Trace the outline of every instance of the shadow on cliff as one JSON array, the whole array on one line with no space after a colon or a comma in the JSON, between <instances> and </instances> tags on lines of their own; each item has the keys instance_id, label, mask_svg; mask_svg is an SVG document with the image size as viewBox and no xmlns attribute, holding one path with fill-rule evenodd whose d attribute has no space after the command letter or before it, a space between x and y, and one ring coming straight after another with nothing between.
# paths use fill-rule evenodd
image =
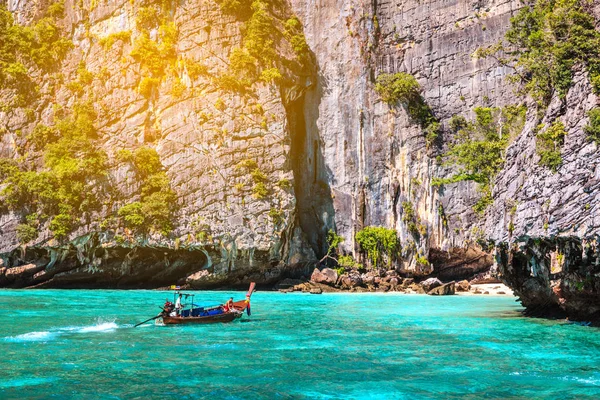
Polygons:
<instances>
[{"instance_id":1,"label":"shadow on cliff","mask_svg":"<svg viewBox=\"0 0 600 400\"><path fill-rule=\"evenodd\" d=\"M305 87L295 96L286 96L285 106L291 137L290 161L294 176L294 188L296 199L296 217L295 224L301 228L308 243L319 260L326 254L328 248L327 233L329 229L334 229L335 225L333 201L329 181L331 174L325 163L317 121L319 117L319 107L323 93L324 77L318 73L319 69L315 57L311 52L313 63L310 73L305 77Z\"/></svg>"},{"instance_id":2,"label":"shadow on cliff","mask_svg":"<svg viewBox=\"0 0 600 400\"><path fill-rule=\"evenodd\" d=\"M447 250L442 250L435 248L430 248L429 253L429 261L434 265L434 269L430 276L436 277L444 281L471 279L479 274L485 275L493 265L493 258L491 254L475 246L469 246L462 248L451 248ZM495 282L499 280L490 278L490 281Z\"/></svg>"},{"instance_id":3,"label":"shadow on cliff","mask_svg":"<svg viewBox=\"0 0 600 400\"><path fill-rule=\"evenodd\" d=\"M132 246L113 244L108 246L98 233L90 233L62 246L52 247L35 247L24 249L20 248L3 255L2 260L8 268L0 269L0 286L5 287L70 288L117 288L121 289L144 288L153 288L175 284L184 284L186 275L209 267L211 257L201 248L182 249L148 246Z\"/></svg>"},{"instance_id":4,"label":"shadow on cliff","mask_svg":"<svg viewBox=\"0 0 600 400\"><path fill-rule=\"evenodd\" d=\"M528 316L558 318L568 318L573 321L588 321L596 326L600 326L600 245L600 235L583 238L572 236L540 237L519 237L512 243L501 243L496 246L496 259L499 269L499 273L504 283L511 287L526 309L524 314Z\"/></svg>"}]
</instances>

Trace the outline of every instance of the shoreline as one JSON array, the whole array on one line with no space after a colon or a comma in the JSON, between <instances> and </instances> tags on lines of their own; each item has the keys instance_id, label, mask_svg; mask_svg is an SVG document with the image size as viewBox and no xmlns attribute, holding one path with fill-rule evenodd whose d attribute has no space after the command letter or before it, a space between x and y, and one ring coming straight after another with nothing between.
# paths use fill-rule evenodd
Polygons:
<instances>
[{"instance_id":1,"label":"shoreline","mask_svg":"<svg viewBox=\"0 0 600 400\"><path fill-rule=\"evenodd\" d=\"M26 290L39 291L45 291L62 290L66 291L81 290L98 291L102 290L113 291L130 291L169 292L178 291L201 292L234 292L238 291L242 292L246 290L233 288L203 289L183 288L179 289L159 288L71 288L0 288L0 290L13 291L22 291ZM450 295L465 296L516 297L511 289L505 285L501 284L473 284L469 291L458 291ZM423 293L389 290L390 291L362 291L338 290L324 291L318 294L363 294L386 295L427 295ZM274 288L270 289L258 289L254 292L287 294L290 293L302 293L311 294L308 292L298 291L284 291Z\"/></svg>"},{"instance_id":2,"label":"shoreline","mask_svg":"<svg viewBox=\"0 0 600 400\"><path fill-rule=\"evenodd\" d=\"M475 284L471 286L471 290L463 292L457 291L453 294L448 295L436 296L429 295L430 296L434 297L457 296L496 297L510 297L517 298L509 287L504 284ZM333 291L324 291L319 294L361 294L384 295L428 295L428 293L423 293L399 291L361 291L339 290ZM257 290L257 292L276 292L284 294L291 294L295 293L310 294L310 293L297 290L295 291L283 291L274 289L272 290Z\"/></svg>"}]
</instances>

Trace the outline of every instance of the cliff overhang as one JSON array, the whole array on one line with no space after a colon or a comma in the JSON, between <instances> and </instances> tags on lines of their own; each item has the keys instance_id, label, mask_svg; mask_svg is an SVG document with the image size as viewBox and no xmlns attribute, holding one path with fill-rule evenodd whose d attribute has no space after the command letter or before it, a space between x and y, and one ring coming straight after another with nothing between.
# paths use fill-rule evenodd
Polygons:
<instances>
[{"instance_id":1,"label":"cliff overhang","mask_svg":"<svg viewBox=\"0 0 600 400\"><path fill-rule=\"evenodd\" d=\"M496 259L499 277L512 289L526 308L525 315L545 317L567 317L573 320L591 321L595 324L600 324L600 255L599 236L583 238L572 236L566 237L519 237L511 243L501 243L496 246Z\"/></svg>"}]
</instances>

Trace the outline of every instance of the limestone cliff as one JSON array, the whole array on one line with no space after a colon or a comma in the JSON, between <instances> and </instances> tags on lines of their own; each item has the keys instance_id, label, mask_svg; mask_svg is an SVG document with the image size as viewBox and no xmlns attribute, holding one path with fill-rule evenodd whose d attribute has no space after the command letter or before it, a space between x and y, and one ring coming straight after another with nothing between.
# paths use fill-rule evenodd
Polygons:
<instances>
[{"instance_id":1,"label":"limestone cliff","mask_svg":"<svg viewBox=\"0 0 600 400\"><path fill-rule=\"evenodd\" d=\"M477 50L502 40L511 24L510 20L524 4L519 1L409 1L376 2L324 1L318 3L294 1L294 8L303 21L308 43L315 53L320 73L316 91L308 92L305 113L315 123L312 130L316 153L315 174L330 183L335 215L324 221L346 237L345 250L356 254L355 234L366 225L384 225L398 230L403 246L416 240L416 248L400 261L406 271L442 273L448 267L478 271L491 264L485 242L506 243L521 239L528 248L527 237L546 237L551 244L564 235L591 239L598 234L598 145L587 139L583 128L589 121L587 113L599 104L586 73L579 69L564 99L555 95L540 117L530 96L517 97L516 86L506 79L515 69L499 63L493 57L475 58ZM445 152L455 139L449 123L452 116L461 114L473 118L473 108L480 106L499 108L518 103L527 105L529 109L524 124L507 148L503 167L494 182L491 203L482 215L475 214L473 207L481 196L476 182L468 181L447 184L442 187L432 185L434 178L453 176L456 167L437 162L436 156ZM428 146L423 130L411 120L403 109L391 109L374 90L375 77L381 73L407 72L415 76L423 89L422 96L445 128L441 149ZM558 119L564 123L566 136L561 152L563 162L556 172L539 165L540 158L535 148L539 123L548 124ZM527 307L540 305L530 301L541 287L551 290L547 280L536 288L517 284L513 274L534 274L538 264L516 266L505 260L499 266L507 282L512 285ZM578 270L585 282L588 301L598 305L598 273L580 263L580 252L568 264ZM405 202L413 204L419 219L426 225L426 234L415 240L403 216ZM579 307L579 313L568 310L579 317L597 318L596 307ZM418 254L426 254L432 264L419 264ZM598 15L598 6L595 2L586 9L593 15ZM546 296L553 299L548 308L559 306L558 296ZM323 31L337 33L323 36Z\"/></svg>"},{"instance_id":2,"label":"limestone cliff","mask_svg":"<svg viewBox=\"0 0 600 400\"><path fill-rule=\"evenodd\" d=\"M404 247L410 242L417 249L402 260L403 269L430 273L431 266L417 264L415 254L428 255L430 249L446 251L469 246L475 237L471 228L477 220L471 208L477 196L476 186L467 182L447 187L442 192L431 186L432 178L444 175L448 170L436 162L435 155L427 148L423 130L411 120L403 109L391 109L374 90L374 78L381 73L405 71L415 76L423 89L423 97L441 121L448 121L454 114L470 113L473 107L484 103L484 98L498 106L513 102L513 92L504 80L507 70L495 66L492 60L474 60L472 55L478 48L497 41L508 30L510 16L519 6L518 1L405 1L375 2L323 1L318 3L293 1L294 8L304 22L304 30L309 44L315 55L320 73L315 90L308 92L305 113L314 125L308 131L312 138L306 151L314 150L314 174L330 184L335 214L324 214L326 224L337 229L346 239L343 245L346 251L355 252L357 247L353 240L355 233L367 225L383 225L397 229ZM403 202L412 204L417 216L426 226L427 233L416 239L403 220ZM336 33L324 35L324 31Z\"/></svg>"},{"instance_id":3,"label":"limestone cliff","mask_svg":"<svg viewBox=\"0 0 600 400\"><path fill-rule=\"evenodd\" d=\"M199 286L219 284L234 274L241 282L253 272L266 282L288 274L305 275L304 264L327 253L327 231L334 230L345 239L337 250L360 261L366 258L355 237L366 226L384 226L397 232L403 250L392 261L401 272L414 275L475 273L490 268L494 243L504 250L516 242L531 246L530 236L552 244L564 236L584 241L597 236L599 223L597 146L584 132L589 112L599 104L586 65L573 65L574 79L564 94L554 93L543 108L507 79L516 69L496 56L474 57L477 52L504 39L513 18L524 5L520 0L394 0L385 2L334 0L269 2L268 10L278 33L272 45L276 50L282 77L252 82L252 97L216 85L231 66L234 50L246 46L249 14L241 17L227 12L227 2L201 1L157 2L85 1L65 3L65 16L59 22L74 45L59 68L66 81L76 81L81 64L94 75L90 89L95 93L99 143L115 161L109 174L124 195L110 205L113 211L141 195L133 166L117 162L119 149L135 150L144 144L157 150L178 202L172 231L166 235L137 235L121 222L108 231L97 217L79 225L64 241L53 240L47 225L41 224L41 235L21 249L14 232L26 216L13 211L0 217L3 261L9 267L29 260L40 260L39 251L79 254L76 243L97 232L99 246L128 253L136 248L162 254L184 250L204 254L175 274ZM474 109L483 106L501 116L495 122L504 133L505 109L512 106L524 111L522 120L511 127L499 170L488 182L489 195L476 180L453 179L461 167L444 159L461 137L451 122L456 115L473 122L478 116ZM135 56L136 41L144 32L135 24L141 9L152 3L167 7L166 19L177 27L176 58L167 75L161 76L149 98L143 94L144 61ZM73 94L64 83L51 93L44 89L30 119L26 110L0 113L3 130L0 155L13 159L25 156L26 135L40 122L51 124L53 103L71 107ZM387 104L375 88L378 76L399 72L412 74L421 86L420 95L438 124L433 142L404 107ZM560 148L560 165L550 168L540 164L539 133L560 122L565 129ZM32 24L46 6L12 1L7 5L21 24ZM515 283L513 257L496 258L507 282ZM310 55L300 59L292 36L305 38ZM101 269L105 258L87 255L77 264L80 269L93 262ZM200 61L206 67L192 77L186 60ZM598 20L599 5L586 3L584 11ZM162 30L155 27L148 32L150 40L161 41ZM583 275L597 286L598 274L589 268ZM290 34L294 13L302 25ZM108 285L114 285L128 273L122 271ZM132 34L123 41L115 34L126 31ZM521 296L526 306L531 296ZM519 295L523 286L513 284ZM95 214L109 215L105 208ZM38 77L48 82L49 74Z\"/></svg>"},{"instance_id":4,"label":"limestone cliff","mask_svg":"<svg viewBox=\"0 0 600 400\"><path fill-rule=\"evenodd\" d=\"M217 274L239 269L267 271L276 266L292 265L313 260L315 256L297 225L293 166L289 156L294 132L289 122L286 107L302 101L303 92L311 85L312 66L309 53L302 48L301 26L294 20L287 4L242 3L237 13L214 1L161 2L155 1L64 1L64 11L54 18L56 27L72 45L66 55L48 72L26 63L33 80L39 85L39 95L27 104L10 104L18 92L8 87L2 92L5 106L0 114L2 139L0 149L3 160L20 164L21 170L49 170L48 155L31 146L39 125L58 127L59 144L67 135L56 120L74 110L69 122L76 126L80 104L90 105L94 135L92 143L106 153L105 172L95 182L83 182L101 205L92 211L84 210L83 201L74 202L59 196L58 207L46 207L52 211L69 206L67 215L48 215L28 202L43 203L40 195L30 192L0 216L0 251L7 267L24 262L47 263L46 274L38 274L13 285L36 284L62 286L72 278L82 283L81 270L88 274L86 286L132 285L127 264L144 265L142 252L159 259L174 252L191 251L179 273L151 282L140 280L138 286L173 283L204 269ZM7 5L17 24L33 26L49 14L48 2L9 1ZM140 149L160 162L152 173L161 189L156 191L135 157ZM13 180L5 181L3 201L7 204L19 193ZM144 200L146 189L159 194L153 203ZM61 216L69 221L68 229L57 229L58 223ZM19 240L19 229L26 232L30 225L35 233ZM55 258L63 265L59 271L54 271ZM79 263L63 263L61 259L79 259ZM268 50L276 60L266 60ZM112 268L124 257L121 268ZM61 185L51 188L62 193Z\"/></svg>"}]
</instances>

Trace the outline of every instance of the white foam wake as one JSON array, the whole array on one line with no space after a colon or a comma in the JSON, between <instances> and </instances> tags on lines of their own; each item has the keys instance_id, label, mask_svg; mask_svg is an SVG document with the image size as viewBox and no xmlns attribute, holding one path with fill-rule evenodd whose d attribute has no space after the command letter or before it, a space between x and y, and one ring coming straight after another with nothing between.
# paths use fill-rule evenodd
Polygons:
<instances>
[{"instance_id":1,"label":"white foam wake","mask_svg":"<svg viewBox=\"0 0 600 400\"><path fill-rule=\"evenodd\" d=\"M34 342L47 341L51 339L58 334L56 332L42 331L37 331L33 332L30 332L23 334L15 336L6 337L5 340L9 342L17 342L15 343L24 342Z\"/></svg>"},{"instance_id":2,"label":"white foam wake","mask_svg":"<svg viewBox=\"0 0 600 400\"><path fill-rule=\"evenodd\" d=\"M44 342L52 340L61 335L67 334L84 333L109 332L114 331L120 327L113 321L107 322L98 321L96 324L87 326L74 326L70 327L54 328L49 331L38 331L30 332L14 336L5 337L4 340L10 342Z\"/></svg>"},{"instance_id":3,"label":"white foam wake","mask_svg":"<svg viewBox=\"0 0 600 400\"><path fill-rule=\"evenodd\" d=\"M75 331L79 333L100 332L107 332L116 330L119 326L114 322L102 322L104 323L99 323L95 325L83 327L77 330Z\"/></svg>"}]
</instances>

